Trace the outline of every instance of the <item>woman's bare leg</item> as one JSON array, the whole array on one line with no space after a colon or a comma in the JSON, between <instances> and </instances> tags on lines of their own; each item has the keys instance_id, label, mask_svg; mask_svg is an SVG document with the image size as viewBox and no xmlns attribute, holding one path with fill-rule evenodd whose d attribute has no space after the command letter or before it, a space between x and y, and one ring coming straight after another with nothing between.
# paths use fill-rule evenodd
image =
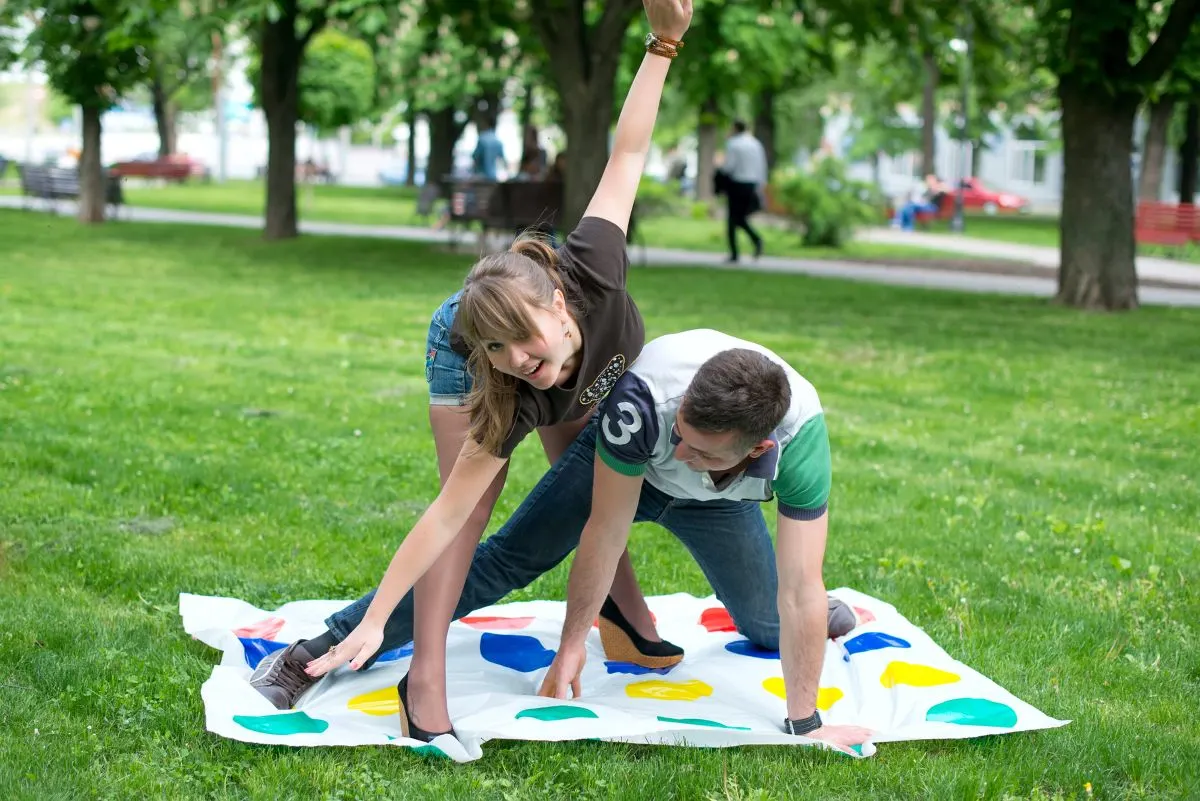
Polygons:
<instances>
[{"instance_id":1,"label":"woman's bare leg","mask_svg":"<svg viewBox=\"0 0 1200 801\"><path fill-rule=\"evenodd\" d=\"M446 684L446 646L449 626L461 594L474 552L488 523L493 508L503 488L507 472L507 464L493 481L454 540L414 587L414 652L409 673L409 713L418 727L430 731L444 731L450 728ZM429 415L436 446L441 483L444 484L468 435L469 418L464 407L431 406Z\"/></svg>"},{"instance_id":2,"label":"woman's bare leg","mask_svg":"<svg viewBox=\"0 0 1200 801\"><path fill-rule=\"evenodd\" d=\"M610 595L626 619L643 638L653 641L659 641L655 626L633 568L627 548L622 554L615 573ZM580 420L537 429L549 463L553 465L574 440L590 418L590 414Z\"/></svg>"}]
</instances>

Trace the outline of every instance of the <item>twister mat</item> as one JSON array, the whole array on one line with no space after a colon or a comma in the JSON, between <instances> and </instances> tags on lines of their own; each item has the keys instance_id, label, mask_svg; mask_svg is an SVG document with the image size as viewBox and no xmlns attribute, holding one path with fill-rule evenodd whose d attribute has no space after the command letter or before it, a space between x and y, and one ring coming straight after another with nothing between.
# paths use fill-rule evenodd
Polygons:
<instances>
[{"instance_id":1,"label":"twister mat","mask_svg":"<svg viewBox=\"0 0 1200 801\"><path fill-rule=\"evenodd\" d=\"M446 735L427 745L401 737L396 685L408 669L412 644L388 652L369 670L356 673L344 667L309 690L293 711L279 712L246 683L261 657L299 638L310 638L325 631L324 618L346 605L343 601L302 600L264 611L237 599L182 594L179 600L184 629L223 654L202 689L208 731L246 742L302 746L399 745L464 762L481 757L483 744L489 739L550 740L593 739L682 746L796 745L821 743L782 733L786 709L779 653L758 648L736 632L726 610L714 599L678 594L647 599L662 636L686 649L686 659L672 669L651 670L605 659L596 628L590 637L580 700L564 702L535 695L555 652L565 611L564 602L536 601L494 605L452 624L448 648L450 713L462 742ZM1067 722L1052 719L952 657L889 604L846 588L831 592L857 609L863 623L844 637L827 642L817 704L826 722L862 725L878 733L860 752L872 756L875 742L963 738L1057 727Z\"/></svg>"}]
</instances>

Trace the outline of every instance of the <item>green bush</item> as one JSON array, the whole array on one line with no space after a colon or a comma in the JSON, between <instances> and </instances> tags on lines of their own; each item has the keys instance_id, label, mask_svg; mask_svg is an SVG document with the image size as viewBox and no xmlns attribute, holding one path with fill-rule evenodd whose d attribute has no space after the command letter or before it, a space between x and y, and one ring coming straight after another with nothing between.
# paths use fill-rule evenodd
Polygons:
<instances>
[{"instance_id":1,"label":"green bush","mask_svg":"<svg viewBox=\"0 0 1200 801\"><path fill-rule=\"evenodd\" d=\"M804 169L789 167L777 171L771 185L772 198L780 210L800 233L805 246L840 247L852 234L855 228L882 219L883 200L876 188L865 182L848 179L843 162L832 158L824 158Z\"/></svg>"},{"instance_id":2,"label":"green bush","mask_svg":"<svg viewBox=\"0 0 1200 801\"><path fill-rule=\"evenodd\" d=\"M643 176L640 182L636 200L639 215L644 218L687 215L690 211L690 201L682 195L679 182L664 182Z\"/></svg>"}]
</instances>

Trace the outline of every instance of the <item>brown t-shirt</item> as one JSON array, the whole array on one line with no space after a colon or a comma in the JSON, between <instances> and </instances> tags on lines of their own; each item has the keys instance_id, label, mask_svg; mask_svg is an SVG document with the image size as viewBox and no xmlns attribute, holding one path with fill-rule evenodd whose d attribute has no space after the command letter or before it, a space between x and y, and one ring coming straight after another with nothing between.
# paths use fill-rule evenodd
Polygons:
<instances>
[{"instance_id":1,"label":"brown t-shirt","mask_svg":"<svg viewBox=\"0 0 1200 801\"><path fill-rule=\"evenodd\" d=\"M513 425L498 455L507 458L526 435L536 428L582 418L606 396L642 349L645 339L644 324L635 303L625 289L629 262L625 236L618 226L602 218L585 216L558 250L559 268L578 288L583 309L577 321L583 339L579 365L568 386L539 390L524 381L519 383L517 411Z\"/></svg>"}]
</instances>

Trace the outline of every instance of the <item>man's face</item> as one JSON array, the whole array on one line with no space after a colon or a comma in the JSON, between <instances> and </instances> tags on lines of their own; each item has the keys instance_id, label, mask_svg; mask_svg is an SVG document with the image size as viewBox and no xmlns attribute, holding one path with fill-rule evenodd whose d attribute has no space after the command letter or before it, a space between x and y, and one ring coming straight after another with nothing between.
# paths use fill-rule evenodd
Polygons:
<instances>
[{"instance_id":1,"label":"man's face","mask_svg":"<svg viewBox=\"0 0 1200 801\"><path fill-rule=\"evenodd\" d=\"M674 438L679 440L674 449L674 458L682 462L690 469L696 472L719 472L729 470L737 466L749 456L763 450L761 444L750 450L739 446L740 435L735 431L716 433L700 431L688 425L681 409L677 414L674 429Z\"/></svg>"}]
</instances>

